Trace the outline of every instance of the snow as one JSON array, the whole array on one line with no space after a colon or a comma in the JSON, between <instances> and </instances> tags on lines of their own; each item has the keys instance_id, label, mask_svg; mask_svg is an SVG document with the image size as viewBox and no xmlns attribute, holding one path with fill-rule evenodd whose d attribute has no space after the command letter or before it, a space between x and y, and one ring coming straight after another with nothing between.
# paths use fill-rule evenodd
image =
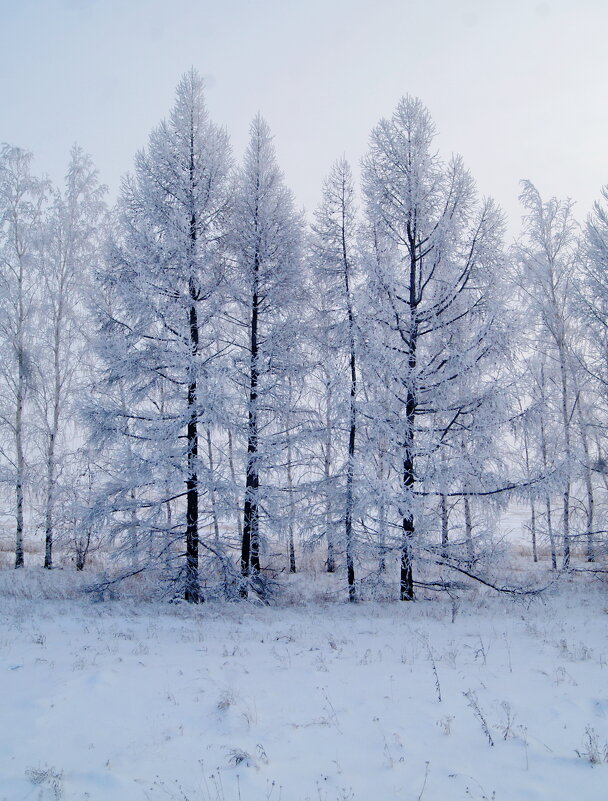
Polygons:
<instances>
[{"instance_id":1,"label":"snow","mask_svg":"<svg viewBox=\"0 0 608 801\"><path fill-rule=\"evenodd\" d=\"M455 602L443 599L411 603L307 604L277 608L244 603L202 606L39 599L4 596L0 616L0 668L3 680L0 702L0 800L183 801L398 801L445 801L451 799L541 800L605 799L608 782L608 764L603 763L608 735L608 602L604 589L563 582L539 600L514 601L502 596L480 594Z\"/></svg>"}]
</instances>

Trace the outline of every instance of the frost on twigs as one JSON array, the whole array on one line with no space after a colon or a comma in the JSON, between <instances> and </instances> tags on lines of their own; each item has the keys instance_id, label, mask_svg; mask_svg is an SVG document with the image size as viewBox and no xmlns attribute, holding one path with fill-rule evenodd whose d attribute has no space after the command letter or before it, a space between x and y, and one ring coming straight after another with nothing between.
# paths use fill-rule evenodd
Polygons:
<instances>
[{"instance_id":1,"label":"frost on twigs","mask_svg":"<svg viewBox=\"0 0 608 801\"><path fill-rule=\"evenodd\" d=\"M25 773L26 777L33 785L38 786L41 790L39 798L43 799L46 791L46 797L55 801L60 801L63 795L63 772L50 767L46 766L27 769Z\"/></svg>"},{"instance_id":2,"label":"frost on twigs","mask_svg":"<svg viewBox=\"0 0 608 801\"><path fill-rule=\"evenodd\" d=\"M583 739L583 743L581 749L575 749L577 756L593 765L608 763L608 742L601 740L599 735L593 727L587 725Z\"/></svg>"}]
</instances>

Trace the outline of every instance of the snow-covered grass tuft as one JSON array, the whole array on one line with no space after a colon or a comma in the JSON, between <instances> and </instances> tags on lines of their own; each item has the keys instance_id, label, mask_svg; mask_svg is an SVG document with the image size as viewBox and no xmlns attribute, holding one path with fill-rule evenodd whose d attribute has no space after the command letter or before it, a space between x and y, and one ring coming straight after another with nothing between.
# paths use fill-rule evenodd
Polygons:
<instances>
[{"instance_id":1,"label":"snow-covered grass tuft","mask_svg":"<svg viewBox=\"0 0 608 801\"><path fill-rule=\"evenodd\" d=\"M30 768L25 771L26 778L34 785L39 788L38 799L42 799L46 796L55 799L55 801L60 801L63 795L63 773L47 766L48 767L40 767Z\"/></svg>"},{"instance_id":2,"label":"snow-covered grass tuft","mask_svg":"<svg viewBox=\"0 0 608 801\"><path fill-rule=\"evenodd\" d=\"M587 726L585 732L583 739L583 745L581 749L576 750L577 755L591 764L596 765L608 762L608 742L602 741L597 731L592 726Z\"/></svg>"}]
</instances>

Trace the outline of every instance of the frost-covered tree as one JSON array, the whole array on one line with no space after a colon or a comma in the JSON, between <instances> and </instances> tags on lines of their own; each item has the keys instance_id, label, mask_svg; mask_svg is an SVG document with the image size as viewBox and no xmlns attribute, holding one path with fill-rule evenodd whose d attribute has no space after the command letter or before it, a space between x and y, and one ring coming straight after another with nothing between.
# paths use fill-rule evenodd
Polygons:
<instances>
[{"instance_id":1,"label":"frost-covered tree","mask_svg":"<svg viewBox=\"0 0 608 801\"><path fill-rule=\"evenodd\" d=\"M608 185L602 188L602 199L596 202L586 222L583 245L582 278L577 295L577 310L584 329L588 334L584 339L583 347L579 348L587 377L591 380L591 387L587 386L586 403L581 404L581 426L586 468L585 473L588 501L588 538L587 557L590 562L594 560L593 533L595 527L592 468L596 474L601 474L607 487L605 461L602 455L605 451L608 386ZM592 450L596 451L594 458Z\"/></svg>"},{"instance_id":2,"label":"frost-covered tree","mask_svg":"<svg viewBox=\"0 0 608 801\"><path fill-rule=\"evenodd\" d=\"M355 506L354 479L357 430L357 403L358 379L354 288L354 276L356 252L356 216L354 183L350 166L344 158L334 164L324 185L322 202L315 215L313 246L313 273L316 301L315 340L321 377L325 390L322 396L325 409L322 416L326 421L323 446L325 467L323 480L328 510L326 514L328 543L328 569L333 569L336 525L341 530L346 566L349 600L356 600L354 549L355 545L354 524ZM332 461L338 461L337 471L332 465Z\"/></svg>"},{"instance_id":3,"label":"frost-covered tree","mask_svg":"<svg viewBox=\"0 0 608 801\"><path fill-rule=\"evenodd\" d=\"M525 209L523 238L517 250L520 274L519 284L534 322L531 337L531 347L544 355L541 394L545 406L544 437L549 431L547 421L556 420L561 454L562 500L563 566L569 567L571 552L572 484L578 473L575 456L575 415L577 400L576 363L574 341L576 336L574 307L575 291L580 269L580 253L577 223L574 218L571 200L561 201L555 198L544 202L536 188L528 181L523 181L520 199Z\"/></svg>"},{"instance_id":4,"label":"frost-covered tree","mask_svg":"<svg viewBox=\"0 0 608 801\"><path fill-rule=\"evenodd\" d=\"M222 239L230 195L230 155L227 135L210 121L204 104L202 79L192 70L180 80L171 116L151 132L147 148L137 154L134 174L124 179L115 234L109 248L107 267L101 276L99 349L105 366L106 395L93 414L94 427L117 447L116 458L123 458L120 470L105 491L114 517L121 521L123 530L153 532L160 538L154 550L157 557L166 556L172 542L186 541L180 576L185 599L192 602L203 600L199 577L199 499L207 487L201 486L200 429L212 424L222 400L215 393L214 373L220 367L213 326L222 305Z\"/></svg>"},{"instance_id":5,"label":"frost-covered tree","mask_svg":"<svg viewBox=\"0 0 608 801\"><path fill-rule=\"evenodd\" d=\"M277 164L271 134L265 121L258 115L252 123L250 141L239 176L232 220L232 247L234 258L231 280L232 317L235 331L235 379L244 391L245 438L246 444L244 508L241 553L242 595L246 597L249 585L260 573L261 516L268 510L272 492L270 477L279 465L285 439L284 423L290 401L288 376L302 381L302 366L295 349L305 311L302 303L303 281L301 251L302 224Z\"/></svg>"},{"instance_id":6,"label":"frost-covered tree","mask_svg":"<svg viewBox=\"0 0 608 801\"><path fill-rule=\"evenodd\" d=\"M424 467L466 429L468 421L490 390L484 380L483 365L501 344L492 301L492 287L501 251L502 217L492 200L479 202L472 179L458 156L443 164L434 150L435 129L428 112L418 98L403 97L391 118L382 120L371 134L370 149L363 166L364 191L370 228L382 242L382 259L367 258L369 309L376 333L369 335L371 376L390 381L391 407L377 416L377 424L386 431L386 441L391 443L393 464L399 476L397 503L400 516L400 599L407 600L414 598L413 561L417 544L417 519L422 513L421 499L426 491L441 494L425 485Z\"/></svg>"},{"instance_id":7,"label":"frost-covered tree","mask_svg":"<svg viewBox=\"0 0 608 801\"><path fill-rule=\"evenodd\" d=\"M15 567L24 566L24 509L27 468L33 461L30 451L32 431L27 411L35 376L36 347L34 338L36 303L38 299L39 280L38 265L41 213L46 186L32 175L30 170L32 155L18 148L3 144L0 154L0 421L4 435L1 446L5 481L14 487L16 530Z\"/></svg>"},{"instance_id":8,"label":"frost-covered tree","mask_svg":"<svg viewBox=\"0 0 608 801\"><path fill-rule=\"evenodd\" d=\"M34 399L44 475L42 512L45 535L45 568L52 568L56 505L61 489L61 471L68 475L66 461L84 436L76 420L78 406L82 404L88 377L86 370L90 329L85 306L94 267L99 257L100 227L105 210L103 199L105 188L99 184L97 173L90 158L74 146L63 191L54 190L51 204L45 216L40 245L39 272L40 295L35 335L37 357Z\"/></svg>"}]
</instances>

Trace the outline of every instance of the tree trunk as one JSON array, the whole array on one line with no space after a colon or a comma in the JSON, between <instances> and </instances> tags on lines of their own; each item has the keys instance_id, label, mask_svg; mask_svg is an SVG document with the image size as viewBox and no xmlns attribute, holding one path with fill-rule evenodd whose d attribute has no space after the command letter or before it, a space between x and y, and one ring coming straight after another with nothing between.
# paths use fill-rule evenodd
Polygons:
<instances>
[{"instance_id":1,"label":"tree trunk","mask_svg":"<svg viewBox=\"0 0 608 801\"><path fill-rule=\"evenodd\" d=\"M465 530L465 539L467 551L467 563L470 568L473 565L475 560L475 550L473 536L473 528L470 501L468 496L464 496L463 500L464 506Z\"/></svg>"},{"instance_id":2,"label":"tree trunk","mask_svg":"<svg viewBox=\"0 0 608 801\"><path fill-rule=\"evenodd\" d=\"M217 510L215 483L214 463L212 445L212 438L210 426L208 424L206 428L207 451L209 470L209 489L214 535L216 545L219 544L219 524Z\"/></svg>"},{"instance_id":3,"label":"tree trunk","mask_svg":"<svg viewBox=\"0 0 608 801\"><path fill-rule=\"evenodd\" d=\"M572 463L570 429L570 416L568 404L567 360L563 338L558 344L559 349L562 398L562 413L564 434L565 458L568 474L563 494L563 568L567 569L570 564L571 553L570 532L570 497L571 487L570 472L572 468Z\"/></svg>"},{"instance_id":4,"label":"tree trunk","mask_svg":"<svg viewBox=\"0 0 608 801\"><path fill-rule=\"evenodd\" d=\"M552 565L552 569L557 569L557 563L555 543L552 525L551 504L551 498L547 495L545 501L547 524L547 531L549 539ZM543 415L541 410L540 421L541 447L541 452L544 470L546 475L548 466L547 445L544 421ZM541 401L544 406L545 400L545 388L544 365L541 365Z\"/></svg>"},{"instance_id":5,"label":"tree trunk","mask_svg":"<svg viewBox=\"0 0 608 801\"><path fill-rule=\"evenodd\" d=\"M15 568L24 567L24 547L23 543L24 521L24 489L25 461L23 445L23 411L25 396L26 380L23 347L20 345L18 359L18 378L15 428L16 450L16 533Z\"/></svg>"},{"instance_id":6,"label":"tree trunk","mask_svg":"<svg viewBox=\"0 0 608 801\"><path fill-rule=\"evenodd\" d=\"M448 514L447 499L445 495L441 495L440 500L441 533L441 552L442 558L447 559L448 557L449 533L449 525Z\"/></svg>"},{"instance_id":7,"label":"tree trunk","mask_svg":"<svg viewBox=\"0 0 608 801\"><path fill-rule=\"evenodd\" d=\"M403 463L403 482L404 498L407 510L403 517L402 526L402 536L400 574L400 600L414 600L413 571L413 556L412 543L414 531L413 497L411 491L414 484L414 434L413 427L416 404L414 394L408 390L406 406L407 424L405 439L405 457ZM415 365L415 355L410 354L410 367L413 371Z\"/></svg>"},{"instance_id":8,"label":"tree trunk","mask_svg":"<svg viewBox=\"0 0 608 801\"><path fill-rule=\"evenodd\" d=\"M326 388L326 418L325 422L326 438L324 460L324 475L326 502L325 521L325 530L327 545L327 554L326 569L328 573L334 573L336 568L333 523L333 511L332 507L331 482L332 442L331 407L331 399L332 395L328 377Z\"/></svg>"},{"instance_id":9,"label":"tree trunk","mask_svg":"<svg viewBox=\"0 0 608 801\"><path fill-rule=\"evenodd\" d=\"M592 564L595 560L594 535L594 496L589 447L586 423L584 419L581 407L579 402L578 409L578 416L585 461L584 467L586 492L587 496L587 544L586 551L587 561Z\"/></svg>"},{"instance_id":10,"label":"tree trunk","mask_svg":"<svg viewBox=\"0 0 608 801\"><path fill-rule=\"evenodd\" d=\"M554 533L553 534L552 519L551 502L549 496L547 496L545 502L546 506L547 528L550 545L551 558L552 564L552 569L557 569L557 558Z\"/></svg>"},{"instance_id":11,"label":"tree trunk","mask_svg":"<svg viewBox=\"0 0 608 801\"><path fill-rule=\"evenodd\" d=\"M533 498L530 499L531 513L531 530L532 546L533 562L538 562L536 531L536 516L535 503ZM523 432L526 473L526 477L529 482L531 477L530 472L530 457L528 435L525 424L524 425ZM521 408L521 400L520 402L520 410Z\"/></svg>"},{"instance_id":12,"label":"tree trunk","mask_svg":"<svg viewBox=\"0 0 608 801\"><path fill-rule=\"evenodd\" d=\"M386 569L386 537L387 519L385 489L384 487L385 471L386 449L383 441L380 445L378 459L378 471L377 476L379 481L378 492L378 526L379 558L378 569L382 574Z\"/></svg>"},{"instance_id":13,"label":"tree trunk","mask_svg":"<svg viewBox=\"0 0 608 801\"><path fill-rule=\"evenodd\" d=\"M194 198L195 186L194 182L195 168L194 123L191 119L190 128L190 186L191 196L190 239L192 266L192 272L189 279L189 290L190 304L189 313L190 357L187 403L188 410L187 439L186 521L186 576L184 597L187 602L198 603L204 600L200 589L199 576L199 537L198 532L199 516L198 457L198 419L199 415L197 393L197 357L199 349L199 330L196 303L199 297L194 275L197 237L197 220L194 208Z\"/></svg>"},{"instance_id":14,"label":"tree trunk","mask_svg":"<svg viewBox=\"0 0 608 801\"><path fill-rule=\"evenodd\" d=\"M414 427L417 404L417 398L414 388L414 375L417 364L417 339L418 335L416 290L417 284L417 247L416 236L408 223L409 251L410 262L409 269L409 300L410 322L408 368L409 373L406 400L406 426L404 439L405 449L403 464L403 482L404 500L406 511L403 517L400 576L400 600L414 600L413 567L413 555L412 542L414 534L413 487L415 482L414 465Z\"/></svg>"},{"instance_id":15,"label":"tree trunk","mask_svg":"<svg viewBox=\"0 0 608 801\"><path fill-rule=\"evenodd\" d=\"M353 305L350 286L350 274L351 270L346 239L347 187L344 173L342 174L341 197L341 240L344 283L344 293L346 305L349 343L349 365L350 371L349 406L349 434L346 479L345 518L345 545L349 601L354 602L356 598L355 572L354 565L354 536L353 527L354 497L353 492L355 451L357 427L356 407L357 397L357 375L355 341L355 329Z\"/></svg>"},{"instance_id":16,"label":"tree trunk","mask_svg":"<svg viewBox=\"0 0 608 801\"><path fill-rule=\"evenodd\" d=\"M289 510L288 519L288 541L289 573L296 574L296 566L294 536L295 520L295 506L293 486L292 455L291 435L289 413L286 427L287 443L287 469L288 501ZM291 405L291 379L289 379L289 401Z\"/></svg>"},{"instance_id":17,"label":"tree trunk","mask_svg":"<svg viewBox=\"0 0 608 801\"><path fill-rule=\"evenodd\" d=\"M45 551L44 566L47 570L52 568L53 534L54 522L53 518L54 502L55 476L55 439L54 432L50 433L47 457L47 480L45 506Z\"/></svg>"},{"instance_id":18,"label":"tree trunk","mask_svg":"<svg viewBox=\"0 0 608 801\"><path fill-rule=\"evenodd\" d=\"M228 428L228 457L230 473L233 487L234 497L234 511L238 536L240 541L242 541L242 528L238 496L237 487L236 472L234 463L233 442L232 431Z\"/></svg>"},{"instance_id":19,"label":"tree trunk","mask_svg":"<svg viewBox=\"0 0 608 801\"><path fill-rule=\"evenodd\" d=\"M353 487L356 434L356 399L357 387L356 360L354 336L354 319L350 295L347 259L344 252L345 266L345 285L347 298L350 354L350 394L349 417L349 437L346 482L345 517L345 536L347 575L349 599L352 602L356 600L356 594L354 560L353 513Z\"/></svg>"},{"instance_id":20,"label":"tree trunk","mask_svg":"<svg viewBox=\"0 0 608 801\"><path fill-rule=\"evenodd\" d=\"M248 439L242 546L241 557L241 572L243 579L241 590L241 597L246 598L248 594L248 580L251 574L259 573L260 568L259 553L259 520L258 497L259 490L258 449L258 428L257 409L258 387L258 310L259 305L258 288L259 259L257 252L254 261L254 285L252 299L250 333L250 377L248 423Z\"/></svg>"},{"instance_id":21,"label":"tree trunk","mask_svg":"<svg viewBox=\"0 0 608 801\"><path fill-rule=\"evenodd\" d=\"M198 603L203 600L200 589L198 570L198 524L199 520L197 463L198 459L198 430L197 385L194 362L191 366L187 400L189 413L189 418L187 426L187 470L186 493L186 575L184 598L187 602ZM190 307L190 338L192 362L198 350L199 337L196 307L193 301ZM197 297L193 279L190 283L190 294L193 300Z\"/></svg>"},{"instance_id":22,"label":"tree trunk","mask_svg":"<svg viewBox=\"0 0 608 801\"><path fill-rule=\"evenodd\" d=\"M130 489L131 506L130 517L131 524L129 528L130 536L130 550L131 564L133 569L137 569L139 565L139 540L138 533L139 523L136 508L136 497L134 489Z\"/></svg>"},{"instance_id":23,"label":"tree trunk","mask_svg":"<svg viewBox=\"0 0 608 801\"><path fill-rule=\"evenodd\" d=\"M533 559L534 563L538 562L537 544L536 529L536 515L535 502L533 498L531 501L531 528L532 550Z\"/></svg>"},{"instance_id":24,"label":"tree trunk","mask_svg":"<svg viewBox=\"0 0 608 801\"><path fill-rule=\"evenodd\" d=\"M24 547L23 543L24 529L24 490L25 470L23 416L27 384L27 376L24 343L25 310L24 305L24 268L22 254L19 254L18 303L17 342L17 349L18 371L16 393L15 435L16 453L16 533L15 568L24 567Z\"/></svg>"}]
</instances>

